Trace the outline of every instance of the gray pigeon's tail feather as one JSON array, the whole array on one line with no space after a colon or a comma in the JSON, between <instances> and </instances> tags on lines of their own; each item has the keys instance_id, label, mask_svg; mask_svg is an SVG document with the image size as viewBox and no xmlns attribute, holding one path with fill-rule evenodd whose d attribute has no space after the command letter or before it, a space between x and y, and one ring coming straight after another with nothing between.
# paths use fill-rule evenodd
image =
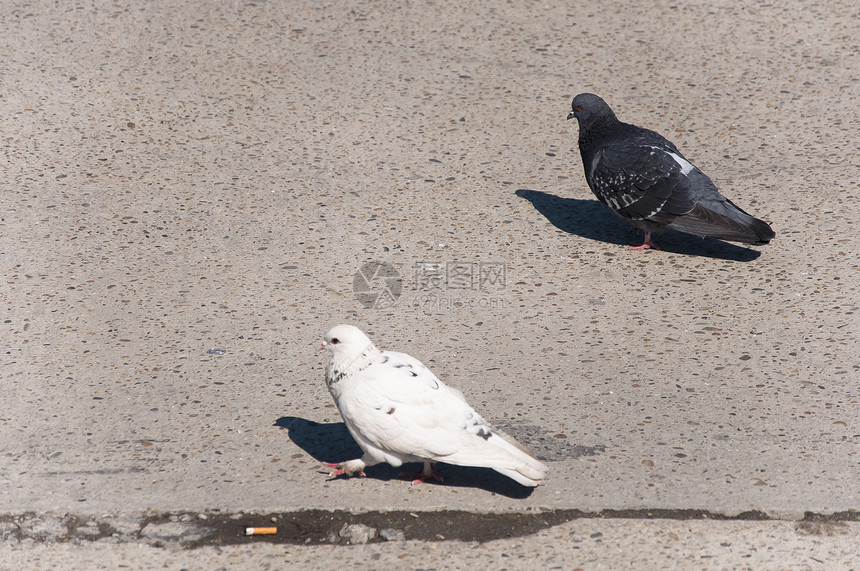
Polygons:
<instances>
[{"instance_id":1,"label":"gray pigeon's tail feather","mask_svg":"<svg viewBox=\"0 0 860 571\"><path fill-rule=\"evenodd\" d=\"M763 221L752 217L752 221L750 224L751 229L755 232L759 240L756 244L767 244L776 236L770 225Z\"/></svg>"},{"instance_id":2,"label":"gray pigeon's tail feather","mask_svg":"<svg viewBox=\"0 0 860 571\"><path fill-rule=\"evenodd\" d=\"M767 223L751 216L726 199L725 201L703 201L699 203L688 213L677 218L668 225L669 228L701 236L707 236L724 240L753 244L766 244L776 235Z\"/></svg>"}]
</instances>

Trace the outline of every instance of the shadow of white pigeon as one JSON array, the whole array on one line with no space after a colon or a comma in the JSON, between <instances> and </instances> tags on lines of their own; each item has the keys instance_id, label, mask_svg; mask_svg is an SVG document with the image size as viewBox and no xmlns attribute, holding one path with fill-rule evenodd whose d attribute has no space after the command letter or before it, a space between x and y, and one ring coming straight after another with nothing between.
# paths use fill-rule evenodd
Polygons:
<instances>
[{"instance_id":1,"label":"shadow of white pigeon","mask_svg":"<svg viewBox=\"0 0 860 571\"><path fill-rule=\"evenodd\" d=\"M350 433L364 452L361 458L329 465L338 469L330 475L364 475L364 468L383 462L397 467L406 462L424 462L423 472L414 476L413 484L432 478L441 481L434 469L434 463L443 462L454 465L491 468L525 486L535 487L546 477L546 466L512 438L489 425L467 402L458 390L448 387L418 360L404 353L380 351L360 329L350 325L338 325L327 331L320 349L328 348L332 353L325 375L327 385Z\"/></svg>"}]
</instances>

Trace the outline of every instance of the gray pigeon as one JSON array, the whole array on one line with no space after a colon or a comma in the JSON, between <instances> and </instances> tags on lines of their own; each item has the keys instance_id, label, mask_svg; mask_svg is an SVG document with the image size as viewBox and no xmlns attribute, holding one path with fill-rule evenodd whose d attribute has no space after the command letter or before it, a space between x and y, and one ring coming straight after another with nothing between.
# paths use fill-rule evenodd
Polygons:
<instances>
[{"instance_id":1,"label":"gray pigeon","mask_svg":"<svg viewBox=\"0 0 860 571\"><path fill-rule=\"evenodd\" d=\"M700 236L753 244L766 244L776 235L767 223L748 214L720 193L712 181L682 155L675 145L656 132L619 121L605 101L596 95L584 92L574 98L567 119L576 118L579 124L579 145L587 182L598 199L618 215L646 234L643 244L632 249L656 248L650 237L651 232L672 229Z\"/></svg>"},{"instance_id":2,"label":"gray pigeon","mask_svg":"<svg viewBox=\"0 0 860 571\"><path fill-rule=\"evenodd\" d=\"M509 436L489 425L465 400L460 392L446 385L418 360L404 353L380 351L362 331L351 325L338 325L326 332L321 348L328 348L333 352L325 374L327 386L350 433L364 452L363 457L331 465L338 469L330 475L364 475L363 468L384 462L396 467L406 462L424 462L422 474L413 475L413 484L431 477L441 480L432 468L435 462L491 468L525 486L534 487L546 476L546 466Z\"/></svg>"}]
</instances>

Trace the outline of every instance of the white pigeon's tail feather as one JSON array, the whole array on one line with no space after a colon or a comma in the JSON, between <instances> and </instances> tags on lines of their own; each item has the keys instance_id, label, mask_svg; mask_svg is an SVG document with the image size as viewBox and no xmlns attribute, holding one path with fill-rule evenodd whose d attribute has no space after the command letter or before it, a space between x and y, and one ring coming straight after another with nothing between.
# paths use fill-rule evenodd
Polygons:
<instances>
[{"instance_id":1,"label":"white pigeon's tail feather","mask_svg":"<svg viewBox=\"0 0 860 571\"><path fill-rule=\"evenodd\" d=\"M436 460L455 465L490 468L516 481L525 486L533 487L538 485L546 476L547 468L545 464L536 458L526 449L510 436L495 428L491 428L491 435L486 438L477 435L471 434L460 450L451 455L438 458Z\"/></svg>"},{"instance_id":2,"label":"white pigeon's tail feather","mask_svg":"<svg viewBox=\"0 0 860 571\"><path fill-rule=\"evenodd\" d=\"M494 469L501 474L510 478L524 486L531 487L535 487L540 484L544 476L542 474L539 478L533 479L528 477L519 471L499 468Z\"/></svg>"},{"instance_id":3,"label":"white pigeon's tail feather","mask_svg":"<svg viewBox=\"0 0 860 571\"><path fill-rule=\"evenodd\" d=\"M501 468L492 467L497 471L513 479L523 485L531 487L535 486L546 477L547 469L545 464L533 456L533 454L511 437L505 433L493 427L493 434L489 440L494 440L498 439L500 443L494 442L496 444L504 443L503 448L508 448L512 456L519 461L519 465L512 469Z\"/></svg>"}]
</instances>

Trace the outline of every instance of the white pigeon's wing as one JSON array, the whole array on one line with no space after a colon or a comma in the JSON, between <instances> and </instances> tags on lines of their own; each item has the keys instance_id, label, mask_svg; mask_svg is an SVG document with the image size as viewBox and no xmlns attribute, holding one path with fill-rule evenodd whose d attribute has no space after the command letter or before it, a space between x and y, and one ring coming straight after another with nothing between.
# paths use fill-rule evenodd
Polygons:
<instances>
[{"instance_id":1,"label":"white pigeon's wing","mask_svg":"<svg viewBox=\"0 0 860 571\"><path fill-rule=\"evenodd\" d=\"M542 464L515 444L511 444L502 433L496 433L466 401L460 392L447 386L417 359L403 353L383 352L382 358L350 379L349 389L342 394L340 407L345 419L360 435L360 439L386 456L394 456L403 461L422 459L471 466L480 466L517 471L521 469L529 473L528 482L534 482L542 478L545 470ZM526 485L536 485L519 480Z\"/></svg>"},{"instance_id":2,"label":"white pigeon's wing","mask_svg":"<svg viewBox=\"0 0 860 571\"><path fill-rule=\"evenodd\" d=\"M378 365L389 367L403 373L407 373L411 379L409 386L422 385L431 390L438 390L441 385L445 385L422 362L408 354L391 351L384 351ZM455 391L465 403L465 401L459 391Z\"/></svg>"},{"instance_id":3,"label":"white pigeon's wing","mask_svg":"<svg viewBox=\"0 0 860 571\"><path fill-rule=\"evenodd\" d=\"M457 425L460 418L467 416L470 408L459 392L448 387L417 359L401 353L384 352L378 361L349 379L348 389L341 394L340 407L364 440L376 448L402 456L429 459L450 454L456 450L456 440L447 435L447 427Z\"/></svg>"}]
</instances>

